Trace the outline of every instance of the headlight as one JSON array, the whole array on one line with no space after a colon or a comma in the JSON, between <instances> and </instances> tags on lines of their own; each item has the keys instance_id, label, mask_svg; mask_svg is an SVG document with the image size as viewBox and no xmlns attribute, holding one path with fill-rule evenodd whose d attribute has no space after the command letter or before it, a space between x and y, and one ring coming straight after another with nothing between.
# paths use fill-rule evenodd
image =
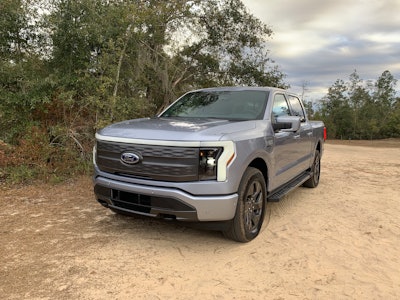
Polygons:
<instances>
[{"instance_id":1,"label":"headlight","mask_svg":"<svg viewBox=\"0 0 400 300\"><path fill-rule=\"evenodd\" d=\"M217 167L218 159L220 155L222 152L222 148L200 148L199 155L199 180L216 180L217 178Z\"/></svg>"}]
</instances>

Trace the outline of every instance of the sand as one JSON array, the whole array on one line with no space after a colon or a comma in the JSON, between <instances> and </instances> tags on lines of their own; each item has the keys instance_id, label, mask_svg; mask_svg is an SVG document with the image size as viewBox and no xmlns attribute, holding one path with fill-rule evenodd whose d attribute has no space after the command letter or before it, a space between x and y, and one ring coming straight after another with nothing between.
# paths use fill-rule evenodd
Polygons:
<instances>
[{"instance_id":1,"label":"sand","mask_svg":"<svg viewBox=\"0 0 400 300\"><path fill-rule=\"evenodd\" d=\"M176 222L168 222L149 218L119 216L102 207L94 200L90 178L83 177L55 186L40 184L10 188L0 186L0 298L5 299L400 299L400 141L393 144L380 146L363 143L327 143L322 162L321 184L315 189L300 188L283 198L279 203L268 203L268 212L261 234L250 243L242 244L225 239L221 233L195 229Z\"/></svg>"}]
</instances>

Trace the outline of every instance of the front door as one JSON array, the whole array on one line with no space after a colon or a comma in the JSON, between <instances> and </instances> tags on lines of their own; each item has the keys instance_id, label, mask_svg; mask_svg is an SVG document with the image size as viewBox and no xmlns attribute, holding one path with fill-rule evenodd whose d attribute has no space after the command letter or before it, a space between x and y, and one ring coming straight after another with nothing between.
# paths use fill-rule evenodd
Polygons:
<instances>
[{"instance_id":1,"label":"front door","mask_svg":"<svg viewBox=\"0 0 400 300\"><path fill-rule=\"evenodd\" d=\"M286 132L278 130L274 133L274 142L273 159L274 163L273 170L275 179L271 184L271 189L274 189L286 183L308 168L310 151L309 146L308 128L302 123L301 128L296 132ZM274 95L274 101L271 119L273 123L278 116L289 116L293 115L286 97L283 93L278 93Z\"/></svg>"}]
</instances>

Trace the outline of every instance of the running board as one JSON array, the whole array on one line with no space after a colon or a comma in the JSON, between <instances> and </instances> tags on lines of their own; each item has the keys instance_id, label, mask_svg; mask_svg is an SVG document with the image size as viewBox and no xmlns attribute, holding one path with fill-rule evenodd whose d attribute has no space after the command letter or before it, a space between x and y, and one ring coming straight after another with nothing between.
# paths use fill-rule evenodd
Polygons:
<instances>
[{"instance_id":1,"label":"running board","mask_svg":"<svg viewBox=\"0 0 400 300\"><path fill-rule=\"evenodd\" d=\"M294 189L301 185L311 177L312 173L308 171L304 173L303 173L286 184L280 188L279 188L272 193L268 195L267 200L269 202L277 202L284 196L290 192Z\"/></svg>"}]
</instances>

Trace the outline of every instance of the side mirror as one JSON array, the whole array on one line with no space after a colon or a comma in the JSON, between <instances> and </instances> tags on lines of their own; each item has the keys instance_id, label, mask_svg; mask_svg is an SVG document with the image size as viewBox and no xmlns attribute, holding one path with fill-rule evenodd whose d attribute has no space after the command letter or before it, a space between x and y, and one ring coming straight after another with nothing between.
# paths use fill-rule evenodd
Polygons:
<instances>
[{"instance_id":1,"label":"side mirror","mask_svg":"<svg viewBox=\"0 0 400 300\"><path fill-rule=\"evenodd\" d=\"M273 127L274 131L289 132L294 132L298 131L300 127L301 119L299 116L281 116L276 118L275 123L273 123Z\"/></svg>"}]
</instances>

